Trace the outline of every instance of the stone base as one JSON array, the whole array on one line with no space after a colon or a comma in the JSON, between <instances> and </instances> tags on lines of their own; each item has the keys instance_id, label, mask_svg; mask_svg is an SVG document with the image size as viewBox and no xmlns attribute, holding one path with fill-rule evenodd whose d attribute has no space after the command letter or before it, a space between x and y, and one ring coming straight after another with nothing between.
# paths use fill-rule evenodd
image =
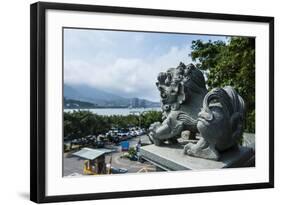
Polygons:
<instances>
[{"instance_id":1,"label":"stone base","mask_svg":"<svg viewBox=\"0 0 281 205\"><path fill-rule=\"evenodd\" d=\"M253 149L248 147L241 147L232 149L222 154L222 158L218 161L209 160L195 157L188 156L183 153L183 145L179 144L173 145L161 146L161 147L153 145L148 145L140 148L140 154L142 158L154 164L158 167L158 170L174 171L181 170L190 170L209 169L213 169L244 167L250 167L255 166L255 155Z\"/></svg>"}]
</instances>

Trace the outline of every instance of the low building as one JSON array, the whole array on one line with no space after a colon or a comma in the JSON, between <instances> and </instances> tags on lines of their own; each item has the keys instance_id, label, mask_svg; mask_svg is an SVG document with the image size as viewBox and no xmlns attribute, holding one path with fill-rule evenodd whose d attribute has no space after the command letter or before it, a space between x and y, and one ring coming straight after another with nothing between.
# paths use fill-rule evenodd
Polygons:
<instances>
[{"instance_id":1,"label":"low building","mask_svg":"<svg viewBox=\"0 0 281 205\"><path fill-rule=\"evenodd\" d=\"M73 155L79 157L83 159L85 159L83 173L87 175L101 174L105 174L107 173L105 159L105 154L112 152L112 150L108 149L95 149L87 148L83 148L77 152L73 153Z\"/></svg>"}]
</instances>

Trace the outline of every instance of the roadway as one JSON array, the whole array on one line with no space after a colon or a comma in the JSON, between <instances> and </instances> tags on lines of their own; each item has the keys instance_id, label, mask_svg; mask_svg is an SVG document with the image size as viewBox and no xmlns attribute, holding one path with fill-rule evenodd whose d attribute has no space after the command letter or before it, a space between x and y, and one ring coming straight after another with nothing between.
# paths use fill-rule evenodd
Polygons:
<instances>
[{"instance_id":1,"label":"roadway","mask_svg":"<svg viewBox=\"0 0 281 205\"><path fill-rule=\"evenodd\" d=\"M112 156L112 161L111 165L116 168L124 168L128 170L128 173L147 172L152 172L156 171L156 167L150 163L146 162L142 163L137 161L132 161L126 158L121 158L120 155L121 157L123 153L121 150L121 146L115 146L117 145L113 146L107 146L104 148L108 148L115 149L118 151L106 155L106 163L109 163ZM64 154L63 167L63 176L76 175L82 175L83 173L83 164L84 160L79 158L79 157L72 156L71 154ZM140 138L142 143L149 143L149 139L146 135L142 135L142 136L135 137L129 140L128 140L130 144L130 147L135 147L139 140Z\"/></svg>"}]
</instances>

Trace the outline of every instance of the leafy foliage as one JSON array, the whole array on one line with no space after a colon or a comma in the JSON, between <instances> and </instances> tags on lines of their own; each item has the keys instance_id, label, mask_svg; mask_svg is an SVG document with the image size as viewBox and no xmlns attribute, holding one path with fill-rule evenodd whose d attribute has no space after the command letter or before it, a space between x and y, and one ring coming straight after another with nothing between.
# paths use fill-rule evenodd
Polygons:
<instances>
[{"instance_id":1,"label":"leafy foliage","mask_svg":"<svg viewBox=\"0 0 281 205\"><path fill-rule=\"evenodd\" d=\"M216 87L222 87L228 85L233 86L244 99L246 106L246 115L245 130L249 132L255 132L255 39L246 37L231 37L227 43L220 41L214 41L202 42L201 40L193 41L191 46L192 50L191 55L192 60L195 61L197 67L202 70L206 71L207 77L207 84L209 89Z\"/></svg>"},{"instance_id":2,"label":"leafy foliage","mask_svg":"<svg viewBox=\"0 0 281 205\"><path fill-rule=\"evenodd\" d=\"M138 126L145 128L148 128L150 124L157 121L161 121L161 112L155 111L144 112L140 116L136 115L120 116L122 115L104 116L95 114L89 111L82 111L78 111L68 112L64 112L64 138L70 140L77 139L85 137L89 135L95 135L104 134L112 128L127 128L131 127Z\"/></svg>"},{"instance_id":3,"label":"leafy foliage","mask_svg":"<svg viewBox=\"0 0 281 205\"><path fill-rule=\"evenodd\" d=\"M159 111L147 111L149 112L145 112L141 114L140 118L141 122L141 126L145 128L149 128L151 124L158 121L159 122L163 121L162 120L162 113Z\"/></svg>"},{"instance_id":4,"label":"leafy foliage","mask_svg":"<svg viewBox=\"0 0 281 205\"><path fill-rule=\"evenodd\" d=\"M87 135L98 134L105 132L109 129L110 129L110 125L107 118L94 114L88 111L75 111L71 113L69 112L64 112L64 137L70 139L75 139L87 136Z\"/></svg>"},{"instance_id":5,"label":"leafy foliage","mask_svg":"<svg viewBox=\"0 0 281 205\"><path fill-rule=\"evenodd\" d=\"M137 153L135 148L134 147L130 147L128 151L128 152L130 156L131 157L136 155Z\"/></svg>"}]
</instances>

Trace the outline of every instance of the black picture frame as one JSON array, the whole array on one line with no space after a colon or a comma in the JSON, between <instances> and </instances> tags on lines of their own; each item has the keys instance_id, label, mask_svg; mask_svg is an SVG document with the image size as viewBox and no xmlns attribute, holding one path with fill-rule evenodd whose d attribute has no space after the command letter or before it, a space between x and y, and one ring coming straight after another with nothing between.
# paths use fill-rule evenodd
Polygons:
<instances>
[{"instance_id":1,"label":"black picture frame","mask_svg":"<svg viewBox=\"0 0 281 205\"><path fill-rule=\"evenodd\" d=\"M84 200L91 200L115 198L132 197L163 195L221 191L269 188L274 188L274 18L261 16L237 15L210 13L164 10L137 8L103 6L75 4L55 3L39 2L31 5L30 10L30 111L30 199L35 202L39 203ZM98 193L51 196L46 196L46 192L45 188L46 182L46 169L45 160L46 156L45 152L46 130L45 123L46 109L45 105L46 101L46 95L45 90L46 86L45 73L46 75L45 42L46 32L45 28L46 22L46 13L47 9L74 11L96 12L107 13L116 13L132 15L148 15L152 16L190 18L199 19L231 20L236 21L261 22L269 24L269 106L269 182L232 185L209 186L186 188L178 188L151 190L132 191L120 192Z\"/></svg>"}]
</instances>

